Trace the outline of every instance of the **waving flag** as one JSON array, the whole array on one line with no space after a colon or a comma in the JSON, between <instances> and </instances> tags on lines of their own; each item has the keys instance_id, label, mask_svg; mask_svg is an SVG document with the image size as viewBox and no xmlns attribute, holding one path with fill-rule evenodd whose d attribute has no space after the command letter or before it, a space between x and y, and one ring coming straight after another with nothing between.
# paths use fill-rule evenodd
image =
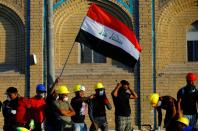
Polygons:
<instances>
[{"instance_id":1,"label":"waving flag","mask_svg":"<svg viewBox=\"0 0 198 131\"><path fill-rule=\"evenodd\" d=\"M95 4L92 4L89 9L86 17L85 17L75 41L76 41L85 45L97 52L103 54L103 55L111 58L121 62L126 65L133 67L138 60L140 55L141 49L141 48L137 40L133 31L123 23L119 20Z\"/></svg>"}]
</instances>

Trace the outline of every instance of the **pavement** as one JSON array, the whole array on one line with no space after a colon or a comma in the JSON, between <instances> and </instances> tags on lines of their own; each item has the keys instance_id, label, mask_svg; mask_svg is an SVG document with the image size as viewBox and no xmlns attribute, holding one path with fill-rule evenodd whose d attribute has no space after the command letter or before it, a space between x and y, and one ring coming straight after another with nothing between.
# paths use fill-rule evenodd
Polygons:
<instances>
[{"instance_id":1,"label":"pavement","mask_svg":"<svg viewBox=\"0 0 198 131\"><path fill-rule=\"evenodd\" d=\"M145 129L140 130L136 129L133 129L133 131L150 131L148 130L143 130ZM2 127L1 129L0 127L0 131L3 131ZM162 130L159 131L166 131L162 129ZM114 130L108 130L111 131L116 131Z\"/></svg>"},{"instance_id":2,"label":"pavement","mask_svg":"<svg viewBox=\"0 0 198 131\"><path fill-rule=\"evenodd\" d=\"M150 131L148 130L141 130L135 129L132 131ZM2 131L4 130L0 128L0 131ZM116 131L114 130L108 130L111 131ZM164 130L159 130L162 131L166 131Z\"/></svg>"}]
</instances>

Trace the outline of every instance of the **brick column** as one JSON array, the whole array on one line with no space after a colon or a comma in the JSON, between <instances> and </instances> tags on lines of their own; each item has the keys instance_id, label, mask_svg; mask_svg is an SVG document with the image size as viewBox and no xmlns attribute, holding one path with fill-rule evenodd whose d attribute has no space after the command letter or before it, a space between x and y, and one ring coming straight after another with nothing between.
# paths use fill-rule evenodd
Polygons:
<instances>
[{"instance_id":1,"label":"brick column","mask_svg":"<svg viewBox=\"0 0 198 131\"><path fill-rule=\"evenodd\" d=\"M36 54L37 60L37 64L30 67L30 88L31 96L35 94L35 88L38 83L42 83L43 76L43 72L42 65L43 67L43 62L42 41L43 16L43 1L37 0L31 0L31 11L30 13L31 17L30 26L31 30L30 35L30 51L31 55L32 53Z\"/></svg>"},{"instance_id":2,"label":"brick column","mask_svg":"<svg viewBox=\"0 0 198 131\"><path fill-rule=\"evenodd\" d=\"M141 58L141 69L140 73L141 77L141 124L152 124L153 126L153 116L152 109L149 103L149 96L152 91L153 91L152 84L152 36L151 31L152 27L151 22L151 1L141 0L139 2L139 8L140 26L140 41L143 51L142 49Z\"/></svg>"}]
</instances>

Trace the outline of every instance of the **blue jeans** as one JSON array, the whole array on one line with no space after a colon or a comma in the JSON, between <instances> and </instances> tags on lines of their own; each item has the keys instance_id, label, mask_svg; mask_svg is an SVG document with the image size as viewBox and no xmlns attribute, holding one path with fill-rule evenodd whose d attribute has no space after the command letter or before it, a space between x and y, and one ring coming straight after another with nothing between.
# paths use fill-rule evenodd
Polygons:
<instances>
[{"instance_id":1,"label":"blue jeans","mask_svg":"<svg viewBox=\"0 0 198 131\"><path fill-rule=\"evenodd\" d=\"M189 125L193 127L196 127L197 117L196 113L195 115L184 115L185 117L189 119Z\"/></svg>"},{"instance_id":2,"label":"blue jeans","mask_svg":"<svg viewBox=\"0 0 198 131\"><path fill-rule=\"evenodd\" d=\"M85 123L74 123L73 126L73 131L87 131L87 127Z\"/></svg>"}]
</instances>

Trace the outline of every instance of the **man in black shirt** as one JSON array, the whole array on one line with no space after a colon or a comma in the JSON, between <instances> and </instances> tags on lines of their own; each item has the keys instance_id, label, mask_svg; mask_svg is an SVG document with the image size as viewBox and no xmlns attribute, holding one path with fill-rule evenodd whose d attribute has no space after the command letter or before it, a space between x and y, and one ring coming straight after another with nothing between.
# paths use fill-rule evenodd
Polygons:
<instances>
[{"instance_id":1,"label":"man in black shirt","mask_svg":"<svg viewBox=\"0 0 198 131\"><path fill-rule=\"evenodd\" d=\"M190 121L189 125L193 127L197 126L196 125L197 119L197 109L196 105L197 107L198 97L198 91L195 86L194 82L196 81L196 75L193 73L189 73L186 75L186 79L187 85L179 90L177 94L177 98L179 102L178 103L178 108L182 110L185 117L187 117Z\"/></svg>"},{"instance_id":2,"label":"man in black shirt","mask_svg":"<svg viewBox=\"0 0 198 131\"><path fill-rule=\"evenodd\" d=\"M113 90L111 94L112 94L114 104L115 108L115 121L116 131L130 131L131 129L131 120L130 116L131 114L131 110L129 102L129 99L137 99L138 97L136 93L130 88L129 83L128 81L124 80L123 80L119 83L118 83L114 90Z\"/></svg>"},{"instance_id":3,"label":"man in black shirt","mask_svg":"<svg viewBox=\"0 0 198 131\"><path fill-rule=\"evenodd\" d=\"M16 112L18 105L19 95L18 97L18 92L17 88L13 87L10 87L6 90L7 100L4 101L2 107L2 111L4 118L4 123L3 130L6 131L15 131L16 129L17 124L16 121Z\"/></svg>"},{"instance_id":4,"label":"man in black shirt","mask_svg":"<svg viewBox=\"0 0 198 131\"><path fill-rule=\"evenodd\" d=\"M74 96L71 100L71 105L73 108L76 114L73 116L71 118L74 123L74 129L72 130L77 131L87 131L87 129L86 125L84 121L85 120L85 116L87 105L86 103L88 102L88 98L84 97L84 95L85 87L82 85L79 84L74 87L75 97Z\"/></svg>"},{"instance_id":5,"label":"man in black shirt","mask_svg":"<svg viewBox=\"0 0 198 131\"><path fill-rule=\"evenodd\" d=\"M91 98L88 103L89 109L89 116L92 122L91 126L90 127L90 131L97 131L99 127L101 130L102 131L108 131L108 125L106 117L106 111L105 107L109 110L111 110L111 104L110 104L105 92L105 89L102 83L100 82L98 82L95 86L95 91L96 93L92 96L92 100Z\"/></svg>"},{"instance_id":6,"label":"man in black shirt","mask_svg":"<svg viewBox=\"0 0 198 131\"><path fill-rule=\"evenodd\" d=\"M56 129L57 122L55 112L52 108L53 104L53 100L54 102L58 97L58 95L56 91L55 90L56 87L60 81L60 79L61 78L57 77L51 88L49 88L47 92L46 105L46 109L45 113L46 115L45 130L50 131L55 131Z\"/></svg>"},{"instance_id":7,"label":"man in black shirt","mask_svg":"<svg viewBox=\"0 0 198 131\"><path fill-rule=\"evenodd\" d=\"M160 98L159 94L155 93L152 93L150 96L150 103L156 110L157 108L158 116L158 130L160 130L162 119L162 110L163 108L166 112L164 120L164 126L166 129L166 131L171 131L173 125L178 118L177 111L177 103L175 99L176 98L174 98L170 96L161 96Z\"/></svg>"}]
</instances>

